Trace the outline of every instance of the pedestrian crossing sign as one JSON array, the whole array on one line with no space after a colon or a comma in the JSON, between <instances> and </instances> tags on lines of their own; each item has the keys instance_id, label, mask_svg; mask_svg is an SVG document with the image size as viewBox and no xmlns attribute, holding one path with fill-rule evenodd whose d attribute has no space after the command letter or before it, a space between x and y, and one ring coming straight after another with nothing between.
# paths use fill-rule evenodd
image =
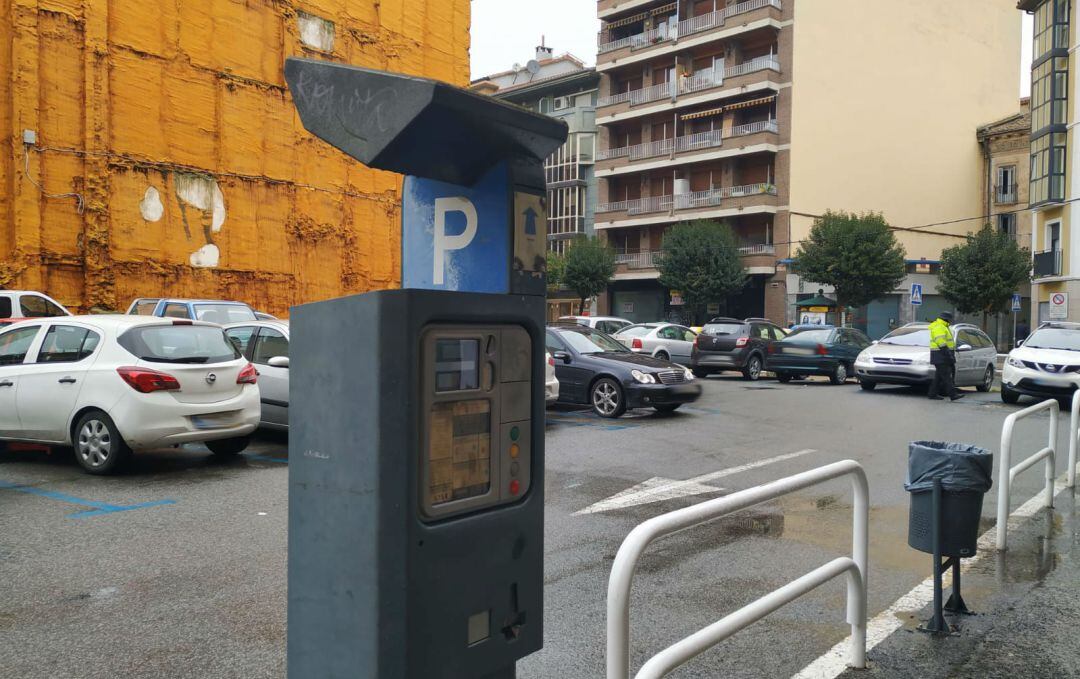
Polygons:
<instances>
[{"instance_id":1,"label":"pedestrian crossing sign","mask_svg":"<svg viewBox=\"0 0 1080 679\"><path fill-rule=\"evenodd\" d=\"M912 283L910 295L912 305L922 305L923 301L923 288L921 283Z\"/></svg>"}]
</instances>

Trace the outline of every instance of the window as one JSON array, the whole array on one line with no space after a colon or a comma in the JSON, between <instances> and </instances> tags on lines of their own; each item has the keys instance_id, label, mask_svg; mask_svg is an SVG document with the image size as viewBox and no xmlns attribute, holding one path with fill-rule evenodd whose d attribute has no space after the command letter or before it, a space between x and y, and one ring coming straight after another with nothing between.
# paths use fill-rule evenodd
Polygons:
<instances>
[{"instance_id":1,"label":"window","mask_svg":"<svg viewBox=\"0 0 1080 679\"><path fill-rule=\"evenodd\" d=\"M1016 169L1016 165L998 166L997 171L996 202L1001 203L1015 203L1017 200Z\"/></svg>"},{"instance_id":2,"label":"window","mask_svg":"<svg viewBox=\"0 0 1080 679\"><path fill-rule=\"evenodd\" d=\"M1069 22L1070 4L1069 0L1048 0L1035 10L1034 17L1033 50L1033 60L1037 62L1048 54L1055 50L1067 50L1069 46Z\"/></svg>"},{"instance_id":3,"label":"window","mask_svg":"<svg viewBox=\"0 0 1080 679\"><path fill-rule=\"evenodd\" d=\"M255 342L251 360L258 364L268 364L270 359L279 356L288 357L289 347L289 341L282 333L276 330L264 327L260 331Z\"/></svg>"},{"instance_id":4,"label":"window","mask_svg":"<svg viewBox=\"0 0 1080 679\"><path fill-rule=\"evenodd\" d=\"M22 316L26 318L37 318L61 316L66 315L63 310L43 297L36 295L23 295L20 300L22 311Z\"/></svg>"},{"instance_id":5,"label":"window","mask_svg":"<svg viewBox=\"0 0 1080 679\"><path fill-rule=\"evenodd\" d=\"M598 321L596 326L598 330L604 333L613 334L617 332L622 328L631 324L618 321Z\"/></svg>"},{"instance_id":6,"label":"window","mask_svg":"<svg viewBox=\"0 0 1080 679\"><path fill-rule=\"evenodd\" d=\"M969 345L972 349L980 347L980 343L976 336L970 331L966 330L962 330L958 333L957 340L957 348L964 344Z\"/></svg>"},{"instance_id":7,"label":"window","mask_svg":"<svg viewBox=\"0 0 1080 679\"><path fill-rule=\"evenodd\" d=\"M996 215L998 230L1010 236L1015 238L1016 234L1016 215L1013 213L1004 213Z\"/></svg>"},{"instance_id":8,"label":"window","mask_svg":"<svg viewBox=\"0 0 1080 679\"><path fill-rule=\"evenodd\" d=\"M0 318L10 318L13 316L12 311L12 302L10 297L0 296Z\"/></svg>"},{"instance_id":9,"label":"window","mask_svg":"<svg viewBox=\"0 0 1080 679\"><path fill-rule=\"evenodd\" d=\"M772 339L778 341L784 339L786 336L781 329L775 326L768 326L771 333Z\"/></svg>"},{"instance_id":10,"label":"window","mask_svg":"<svg viewBox=\"0 0 1080 679\"><path fill-rule=\"evenodd\" d=\"M1067 134L1055 132L1033 139L1031 149L1031 168L1030 205L1035 206L1046 203L1063 201L1065 196L1066 150Z\"/></svg>"},{"instance_id":11,"label":"window","mask_svg":"<svg viewBox=\"0 0 1080 679\"><path fill-rule=\"evenodd\" d=\"M155 299L151 299L147 300L137 300L130 312L133 315L152 316L157 306L159 300Z\"/></svg>"},{"instance_id":12,"label":"window","mask_svg":"<svg viewBox=\"0 0 1080 679\"><path fill-rule=\"evenodd\" d=\"M767 340L772 339L768 326L755 324L752 330L752 335L756 337L765 339Z\"/></svg>"},{"instance_id":13,"label":"window","mask_svg":"<svg viewBox=\"0 0 1080 679\"><path fill-rule=\"evenodd\" d=\"M681 328L683 332L683 340L689 342L696 342L697 334L692 330L688 328Z\"/></svg>"},{"instance_id":14,"label":"window","mask_svg":"<svg viewBox=\"0 0 1080 679\"><path fill-rule=\"evenodd\" d=\"M222 324L257 320L254 313L247 305L235 304L195 304L194 309L196 320Z\"/></svg>"},{"instance_id":15,"label":"window","mask_svg":"<svg viewBox=\"0 0 1080 679\"><path fill-rule=\"evenodd\" d=\"M182 304L170 303L165 306L163 314L164 317L173 318L189 319L190 315L186 305Z\"/></svg>"},{"instance_id":16,"label":"window","mask_svg":"<svg viewBox=\"0 0 1080 679\"><path fill-rule=\"evenodd\" d=\"M245 326L243 327L231 328L226 330L226 334L243 356L250 360L251 356L251 343L254 336L256 328L252 326Z\"/></svg>"},{"instance_id":17,"label":"window","mask_svg":"<svg viewBox=\"0 0 1080 679\"><path fill-rule=\"evenodd\" d=\"M0 366L7 365L21 364L25 359L27 353L39 330L37 326L16 329L0 335Z\"/></svg>"},{"instance_id":18,"label":"window","mask_svg":"<svg viewBox=\"0 0 1080 679\"><path fill-rule=\"evenodd\" d=\"M1048 250L1055 251L1061 250L1060 231L1061 226L1059 221L1046 224L1046 245Z\"/></svg>"},{"instance_id":19,"label":"window","mask_svg":"<svg viewBox=\"0 0 1080 679\"><path fill-rule=\"evenodd\" d=\"M120 336L117 341L124 349L142 360L161 363L194 364L209 364L230 361L240 358L240 353L220 328L209 326L183 325L153 325L133 328Z\"/></svg>"},{"instance_id":20,"label":"window","mask_svg":"<svg viewBox=\"0 0 1080 679\"><path fill-rule=\"evenodd\" d=\"M1035 136L1053 126L1064 126L1067 122L1068 84L1068 56L1063 56L1047 60L1032 69L1031 111L1032 119L1031 133Z\"/></svg>"},{"instance_id":21,"label":"window","mask_svg":"<svg viewBox=\"0 0 1080 679\"><path fill-rule=\"evenodd\" d=\"M547 331L545 334L546 340L546 347L547 351L553 354L560 351L565 351L565 348L561 341L551 332Z\"/></svg>"},{"instance_id":22,"label":"window","mask_svg":"<svg viewBox=\"0 0 1080 679\"><path fill-rule=\"evenodd\" d=\"M56 325L48 329L37 357L37 363L75 362L80 361L92 355L100 339L99 335L86 329L73 326Z\"/></svg>"},{"instance_id":23,"label":"window","mask_svg":"<svg viewBox=\"0 0 1080 679\"><path fill-rule=\"evenodd\" d=\"M668 326L661 329L658 333L660 338L670 340L681 340L683 335L679 327L675 326Z\"/></svg>"}]
</instances>

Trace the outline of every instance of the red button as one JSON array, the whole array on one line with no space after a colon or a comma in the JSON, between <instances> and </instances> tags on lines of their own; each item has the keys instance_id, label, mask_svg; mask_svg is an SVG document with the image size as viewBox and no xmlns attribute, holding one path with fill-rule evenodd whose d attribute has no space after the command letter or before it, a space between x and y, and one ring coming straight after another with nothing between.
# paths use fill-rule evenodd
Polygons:
<instances>
[{"instance_id":1,"label":"red button","mask_svg":"<svg viewBox=\"0 0 1080 679\"><path fill-rule=\"evenodd\" d=\"M510 482L509 488L511 495L517 495L520 491L520 482L515 479Z\"/></svg>"}]
</instances>

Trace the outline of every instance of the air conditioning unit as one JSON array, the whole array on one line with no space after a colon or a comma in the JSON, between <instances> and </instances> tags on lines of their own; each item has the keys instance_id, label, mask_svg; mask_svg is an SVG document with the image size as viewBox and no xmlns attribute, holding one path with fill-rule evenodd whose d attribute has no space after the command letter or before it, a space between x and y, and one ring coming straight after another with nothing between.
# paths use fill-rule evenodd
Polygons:
<instances>
[{"instance_id":1,"label":"air conditioning unit","mask_svg":"<svg viewBox=\"0 0 1080 679\"><path fill-rule=\"evenodd\" d=\"M564 96L562 97L555 97L554 102L553 109L557 111L557 110L561 110L566 109L571 107L571 98Z\"/></svg>"}]
</instances>

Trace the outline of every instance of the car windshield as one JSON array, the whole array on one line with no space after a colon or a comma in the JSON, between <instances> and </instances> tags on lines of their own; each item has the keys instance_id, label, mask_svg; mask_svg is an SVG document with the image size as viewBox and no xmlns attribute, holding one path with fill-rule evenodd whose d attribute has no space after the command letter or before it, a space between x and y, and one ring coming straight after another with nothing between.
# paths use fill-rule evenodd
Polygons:
<instances>
[{"instance_id":1,"label":"car windshield","mask_svg":"<svg viewBox=\"0 0 1080 679\"><path fill-rule=\"evenodd\" d=\"M828 343L833 332L831 329L810 329L808 330L796 330L790 335L782 339L781 342L796 343Z\"/></svg>"},{"instance_id":2,"label":"car windshield","mask_svg":"<svg viewBox=\"0 0 1080 679\"><path fill-rule=\"evenodd\" d=\"M560 338L580 354L615 353L623 353L627 351L626 347L606 334L584 330L570 329L563 329L559 334Z\"/></svg>"},{"instance_id":3,"label":"car windshield","mask_svg":"<svg viewBox=\"0 0 1080 679\"><path fill-rule=\"evenodd\" d=\"M257 320L254 312L248 306L237 304L195 304L194 308L196 320L222 324L252 321Z\"/></svg>"},{"instance_id":4,"label":"car windshield","mask_svg":"<svg viewBox=\"0 0 1080 679\"><path fill-rule=\"evenodd\" d=\"M222 329L209 326L181 325L152 325L132 328L118 338L118 344L141 360L162 363L178 363L209 364L230 361L240 358L240 352L226 336Z\"/></svg>"},{"instance_id":5,"label":"car windshield","mask_svg":"<svg viewBox=\"0 0 1080 679\"><path fill-rule=\"evenodd\" d=\"M630 326L620 329L615 335L619 337L627 337L631 338L638 337L642 337L655 328L643 325L636 325L634 326Z\"/></svg>"},{"instance_id":6,"label":"car windshield","mask_svg":"<svg viewBox=\"0 0 1080 679\"><path fill-rule=\"evenodd\" d=\"M1024 343L1024 347L1035 349L1052 349L1072 351L1080 351L1080 330L1061 328L1042 328L1036 330Z\"/></svg>"},{"instance_id":7,"label":"car windshield","mask_svg":"<svg viewBox=\"0 0 1080 679\"><path fill-rule=\"evenodd\" d=\"M880 343L885 344L908 346L916 346L929 347L929 329L926 327L903 327L895 330L883 338Z\"/></svg>"},{"instance_id":8,"label":"car windshield","mask_svg":"<svg viewBox=\"0 0 1080 679\"><path fill-rule=\"evenodd\" d=\"M742 323L708 323L703 328L703 334L716 335L725 335L736 334L742 331L746 326Z\"/></svg>"}]
</instances>

